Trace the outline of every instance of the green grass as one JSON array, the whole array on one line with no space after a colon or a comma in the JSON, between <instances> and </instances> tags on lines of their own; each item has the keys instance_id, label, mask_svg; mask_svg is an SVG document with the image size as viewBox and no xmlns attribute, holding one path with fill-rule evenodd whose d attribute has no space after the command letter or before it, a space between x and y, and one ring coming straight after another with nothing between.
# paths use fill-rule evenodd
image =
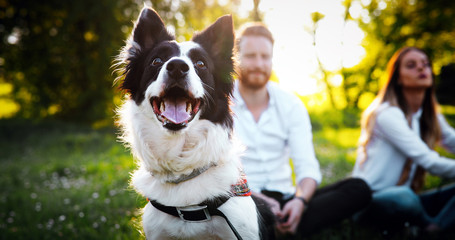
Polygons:
<instances>
[{"instance_id":1,"label":"green grass","mask_svg":"<svg viewBox=\"0 0 455 240\"><path fill-rule=\"evenodd\" d=\"M143 206L146 201L140 197L128 186L129 174L135 167L130 155L121 144L117 142L114 129L95 130L88 128L69 124L57 123L32 124L23 122L2 121L0 128L0 164L0 239L137 239L141 237L135 225L138 216L137 209Z\"/></svg>"},{"instance_id":2,"label":"green grass","mask_svg":"<svg viewBox=\"0 0 455 240\"><path fill-rule=\"evenodd\" d=\"M48 122L34 123L12 120L0 120L0 239L144 239L138 226L140 215L138 210L145 205L146 201L129 187L129 174L136 166L129 152L117 139L116 134L117 130L113 128L95 129L83 126L59 122ZM355 147L359 134L358 128L318 128L313 137L316 154L320 162L324 178L322 186L350 176L355 159ZM315 235L309 239L382 239L381 234L377 231L358 226L349 221L345 221ZM432 186L439 184L440 180L432 177ZM394 239L403 239L403 233Z\"/></svg>"},{"instance_id":3,"label":"green grass","mask_svg":"<svg viewBox=\"0 0 455 240\"><path fill-rule=\"evenodd\" d=\"M360 133L358 129L345 128L336 130L332 128L325 128L318 131L314 132L313 141L316 155L320 163L323 176L323 180L321 184L324 185L349 177L350 174L354 165L355 160L356 142Z\"/></svg>"}]
</instances>

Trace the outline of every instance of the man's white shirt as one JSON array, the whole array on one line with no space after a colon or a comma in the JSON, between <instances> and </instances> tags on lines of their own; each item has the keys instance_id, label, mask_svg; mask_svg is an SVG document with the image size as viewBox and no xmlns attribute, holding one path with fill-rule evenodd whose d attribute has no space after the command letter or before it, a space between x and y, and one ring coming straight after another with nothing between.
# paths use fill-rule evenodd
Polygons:
<instances>
[{"instance_id":1,"label":"man's white shirt","mask_svg":"<svg viewBox=\"0 0 455 240\"><path fill-rule=\"evenodd\" d=\"M269 81L266 86L270 98L268 106L261 115L258 122L255 121L253 116L248 109L239 92L238 87L238 81L236 81L234 86L232 111L234 112L234 136L238 138L245 147L245 151L241 158L244 169L251 189L256 192L263 190L278 191L287 194L295 194L295 188L292 178L292 170L289 161L291 157L296 177L297 183L304 178L312 178L319 184L322 179L318 160L316 158L313 145L310 119L307 111L304 105L298 97L279 88L277 84Z\"/></svg>"}]
</instances>

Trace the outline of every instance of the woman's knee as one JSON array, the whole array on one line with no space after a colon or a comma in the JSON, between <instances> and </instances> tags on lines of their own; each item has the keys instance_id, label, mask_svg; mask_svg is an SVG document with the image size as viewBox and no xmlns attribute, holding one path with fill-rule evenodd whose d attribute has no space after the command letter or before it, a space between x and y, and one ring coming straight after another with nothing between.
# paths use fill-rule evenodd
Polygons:
<instances>
[{"instance_id":1,"label":"woman's knee","mask_svg":"<svg viewBox=\"0 0 455 240\"><path fill-rule=\"evenodd\" d=\"M400 192L398 192L396 198L395 196L396 202L397 204L402 205L404 206L402 207L417 208L421 206L421 204L420 200L418 196L418 195L413 192L410 188L406 188L406 189Z\"/></svg>"},{"instance_id":2,"label":"woman's knee","mask_svg":"<svg viewBox=\"0 0 455 240\"><path fill-rule=\"evenodd\" d=\"M373 202L388 208L393 211L402 212L412 213L414 212L418 213L418 212L422 211L422 205L419 198L410 188L406 187L399 187L384 191L383 191L373 195Z\"/></svg>"}]
</instances>

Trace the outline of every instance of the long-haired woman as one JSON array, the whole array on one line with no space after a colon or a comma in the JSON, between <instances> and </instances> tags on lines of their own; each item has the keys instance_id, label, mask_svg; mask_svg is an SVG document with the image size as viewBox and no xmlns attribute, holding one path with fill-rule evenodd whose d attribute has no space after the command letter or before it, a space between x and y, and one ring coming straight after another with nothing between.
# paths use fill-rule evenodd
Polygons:
<instances>
[{"instance_id":1,"label":"long-haired woman","mask_svg":"<svg viewBox=\"0 0 455 240\"><path fill-rule=\"evenodd\" d=\"M455 131L437 111L437 104L434 92L434 77L430 60L425 52L420 49L412 47L404 47L396 52L389 61L387 68L388 81L378 94L374 101L363 113L361 125L362 131L360 137L356 163L354 167L353 176L363 178L369 185L374 192L372 203L360 216L361 221L371 221L384 227L393 224L400 224L407 223L422 227L428 231L441 230L455 226L455 185L447 186L436 190L420 193L424 183L424 176L426 172L446 178L455 178L455 160L441 156L433 150L436 144L441 144L451 152L455 154Z\"/></svg>"}]
</instances>

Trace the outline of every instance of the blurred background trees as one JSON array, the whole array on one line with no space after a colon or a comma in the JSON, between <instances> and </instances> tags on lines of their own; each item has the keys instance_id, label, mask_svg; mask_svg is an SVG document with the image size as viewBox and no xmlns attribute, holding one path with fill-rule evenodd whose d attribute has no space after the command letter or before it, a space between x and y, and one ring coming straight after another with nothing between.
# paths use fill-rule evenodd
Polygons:
<instances>
[{"instance_id":1,"label":"blurred background trees","mask_svg":"<svg viewBox=\"0 0 455 240\"><path fill-rule=\"evenodd\" d=\"M361 4L369 1L354 1L346 0L346 6L351 7L355 4L360 4L363 9L361 15L355 20L364 31L366 35L364 42L367 57L362 63L362 69L358 71L350 71L345 79L346 85L358 88L351 101L353 107L358 107L359 99L365 95L371 96L377 92L378 88L386 79L381 79L388 59L395 51L404 46L414 46L426 50L433 62L433 68L437 78L437 89L445 88L437 91L440 99L454 98L455 89L453 83L455 81L453 72L449 81L448 75L444 80L440 77L441 70L444 66L455 62L455 1L445 0L408 0L404 1L390 0L386 1L380 0L372 0L367 4ZM451 101L443 101L445 105ZM450 80L452 84L450 89Z\"/></svg>"},{"instance_id":2,"label":"blurred background trees","mask_svg":"<svg viewBox=\"0 0 455 240\"><path fill-rule=\"evenodd\" d=\"M111 124L115 106L119 104L120 96L113 84L114 75L110 66L132 29L133 23L144 3L136 0L65 1L55 0L38 1L30 0L0 0L0 118L13 117L32 119L51 118L93 124ZM386 63L394 51L405 45L417 46L427 51L433 59L435 73L437 77L437 92L440 103L455 105L454 65L455 61L455 1L446 0L341 0L344 8L344 25L354 23L362 29L364 36L361 44L365 52L363 59L356 65L332 70L320 64L318 81L324 86L323 90L328 96L329 107L341 111L344 124L355 126L358 122L358 113L369 104L384 81L382 77ZM157 10L179 41L188 40L194 31L201 30L221 15L232 13L236 27L249 20L263 20L265 13L260 11L261 0L208 0L190 1L152 0L145 3ZM315 37L324 14L312 13L313 25L306 30ZM250 1L252 6L247 16L241 17L238 13L244 1ZM334 76L340 76L339 85L329 81ZM305 8L305 1L295 3L301 8ZM312 44L317 47L315 39Z\"/></svg>"},{"instance_id":3,"label":"blurred background trees","mask_svg":"<svg viewBox=\"0 0 455 240\"><path fill-rule=\"evenodd\" d=\"M105 118L112 105L112 79L110 68L112 57L116 55L119 47L125 37L126 28L131 21L132 13L137 7L132 2L124 1L91 1L87 0L77 1L70 1L48 0L44 2L29 0L1 1L0 20L0 37L3 45L1 52L2 63L0 75L1 80L12 85L11 96L18 106L17 116L27 118L46 118L50 117L73 121L92 122Z\"/></svg>"},{"instance_id":4,"label":"blurred background trees","mask_svg":"<svg viewBox=\"0 0 455 240\"><path fill-rule=\"evenodd\" d=\"M345 8L344 17L344 26L353 20L363 31L365 35L361 45L365 50L365 56L359 64L349 68L342 66L338 71L329 71L320 65L323 80L332 107L343 111L342 121L345 125L354 126L358 124L359 114L361 110L365 109L372 100L386 79L383 78L387 62L395 51L404 46L415 46L426 51L433 61L433 68L436 75L436 83L438 98L442 104L455 105L455 76L453 71L454 65L446 66L455 62L455 1L445 0L344 0L343 4ZM332 86L326 77L334 74L340 74L342 79L340 86ZM312 31L316 32L318 22L325 17L316 12L313 16L314 25ZM441 69L445 69L446 74L440 75Z\"/></svg>"},{"instance_id":5,"label":"blurred background trees","mask_svg":"<svg viewBox=\"0 0 455 240\"><path fill-rule=\"evenodd\" d=\"M9 111L15 113L8 116L33 119L54 118L76 122L94 123L107 121L111 122L115 107L115 90L111 65L127 37L131 32L133 23L143 5L140 1L124 0L107 0L93 1L89 0L73 1L48 0L44 1L26 0L0 0L0 107L4 112ZM155 8L169 25L175 27L168 30L175 32L179 40L189 39L194 31L201 30L219 16L234 12L238 1L230 1L222 5L215 1L184 1L154 0L147 3Z\"/></svg>"}]
</instances>

